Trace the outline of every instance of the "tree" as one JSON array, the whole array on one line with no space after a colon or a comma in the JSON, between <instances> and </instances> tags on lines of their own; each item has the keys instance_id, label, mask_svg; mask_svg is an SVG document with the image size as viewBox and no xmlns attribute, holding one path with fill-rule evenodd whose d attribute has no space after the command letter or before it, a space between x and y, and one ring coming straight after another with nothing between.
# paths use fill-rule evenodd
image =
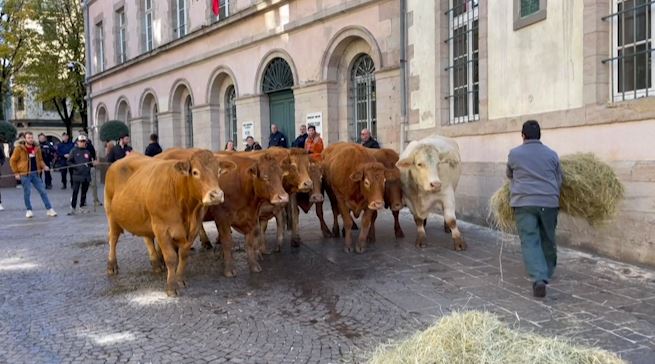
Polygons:
<instances>
[{"instance_id":1,"label":"tree","mask_svg":"<svg viewBox=\"0 0 655 364\"><path fill-rule=\"evenodd\" d=\"M30 21L35 15L32 0L0 0L0 120L6 120L5 109L7 98L11 91L11 86L13 78L23 69L28 51L28 43L35 33L34 28L30 26Z\"/></svg>"},{"instance_id":2,"label":"tree","mask_svg":"<svg viewBox=\"0 0 655 364\"><path fill-rule=\"evenodd\" d=\"M35 0L34 5L36 9L36 20L40 29L29 45L28 60L24 71L19 79L27 85L34 87L37 94L37 99L43 102L52 102L65 125L68 133L72 136L72 124L77 111L86 129L87 117L85 70L83 66L85 62L84 21L82 6L80 0Z\"/></svg>"}]
</instances>

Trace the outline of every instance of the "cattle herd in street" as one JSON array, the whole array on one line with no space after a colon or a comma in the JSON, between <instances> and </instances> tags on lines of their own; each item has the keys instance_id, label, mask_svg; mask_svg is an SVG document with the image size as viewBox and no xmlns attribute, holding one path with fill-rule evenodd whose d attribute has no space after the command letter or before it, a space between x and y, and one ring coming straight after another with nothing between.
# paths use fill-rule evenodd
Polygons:
<instances>
[{"instance_id":1,"label":"cattle herd in street","mask_svg":"<svg viewBox=\"0 0 655 364\"><path fill-rule=\"evenodd\" d=\"M406 206L412 212L417 228L416 247L425 247L425 225L428 214L442 208L446 230L452 233L455 250L465 250L466 246L457 227L455 213L455 191L460 174L460 157L457 143L448 138L434 136L410 143L401 155L390 149L368 149L356 144L336 143L323 150L320 162L313 159L302 149L273 148L255 152L215 152L199 149L169 149L153 158L134 153L112 164L107 173L105 189L105 206L109 229L108 275L119 273L116 252L118 239L124 231L144 238L153 271L162 272L163 264L167 271L166 293L170 296L176 296L178 287L186 285L184 274L188 255L198 234L204 247L212 246L203 228L203 222L215 221L224 260L224 276L233 277L236 273L233 251L232 231L244 234L247 259L251 272L262 272L260 264L263 256L282 249L287 219L292 230L291 245L298 248L302 241L298 225L300 210L308 214L313 203L323 236L344 239L343 248L346 253L364 253L369 243L375 242L375 222L379 212L386 207L393 212L395 237L402 238L404 234L398 221L399 211ZM264 239L268 220L276 218L276 243L272 250ZM323 214L324 195L329 198L334 219L331 230L326 223ZM354 219L361 217L359 236L353 245ZM343 229L339 228L339 215L343 222Z\"/></svg>"}]
</instances>

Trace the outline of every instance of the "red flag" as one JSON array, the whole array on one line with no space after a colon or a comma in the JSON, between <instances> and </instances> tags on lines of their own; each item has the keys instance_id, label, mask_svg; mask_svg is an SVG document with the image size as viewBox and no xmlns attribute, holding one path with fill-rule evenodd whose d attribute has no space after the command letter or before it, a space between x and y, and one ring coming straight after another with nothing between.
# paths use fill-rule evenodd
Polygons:
<instances>
[{"instance_id":1,"label":"red flag","mask_svg":"<svg viewBox=\"0 0 655 364\"><path fill-rule=\"evenodd\" d=\"M212 0L212 6L213 12L215 16L218 16L220 11L220 5L219 0Z\"/></svg>"}]
</instances>

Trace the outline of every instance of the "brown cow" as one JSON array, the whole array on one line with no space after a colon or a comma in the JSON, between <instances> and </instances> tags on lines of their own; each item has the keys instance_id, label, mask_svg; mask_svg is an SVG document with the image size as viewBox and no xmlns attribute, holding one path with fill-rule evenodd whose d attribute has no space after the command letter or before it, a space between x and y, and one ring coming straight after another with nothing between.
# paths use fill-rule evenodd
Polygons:
<instances>
[{"instance_id":1,"label":"brown cow","mask_svg":"<svg viewBox=\"0 0 655 364\"><path fill-rule=\"evenodd\" d=\"M119 235L125 231L144 237L153 263L154 238L156 238L168 271L166 291L169 296L177 295L177 282L185 286L184 273L187 257L192 243L208 207L222 203L225 195L219 186L219 175L236 167L234 163L217 161L211 152L202 150L193 152L189 158L171 161L137 157L125 158L115 163L109 168L105 196L105 206L109 228L109 241L108 274L118 274L118 266L116 258L116 248ZM133 171L132 175L118 189L112 182L123 177ZM144 164L136 167L137 161L131 158L140 158Z\"/></svg>"},{"instance_id":2,"label":"brown cow","mask_svg":"<svg viewBox=\"0 0 655 364\"><path fill-rule=\"evenodd\" d=\"M292 202L292 224L291 228L292 232L292 238L291 240L293 247L303 243L299 234L299 229L298 225L300 208L306 213L308 213L313 203L317 203L316 213L320 220L323 221L323 216L322 203L324 199L322 188L322 172L320 164L312 160L309 167L309 174L313 184L313 188L311 193L305 192L297 192L294 205Z\"/></svg>"},{"instance_id":3,"label":"brown cow","mask_svg":"<svg viewBox=\"0 0 655 364\"><path fill-rule=\"evenodd\" d=\"M275 158L270 155L265 155L257 159L248 158L235 155L231 155L228 159L236 163L237 169L221 177L220 182L225 194L225 199L224 203L209 209L204 221L214 220L219 230L219 238L223 249L224 259L224 276L233 278L236 274L232 253L233 243L231 232L231 228L245 235L247 258L251 272L262 272L257 260L257 247L260 230L258 222L261 207L265 202L274 205L288 204L288 195L282 184L283 173Z\"/></svg>"},{"instance_id":4,"label":"brown cow","mask_svg":"<svg viewBox=\"0 0 655 364\"><path fill-rule=\"evenodd\" d=\"M344 221L345 233L345 244L344 249L347 253L352 251L352 228L353 222L350 212L357 218L363 211L362 225L357 246L355 251L362 254L366 248L367 238L373 212L384 207L384 190L385 178L391 177L392 170L388 170L372 156L361 145L340 143L331 146L324 150L322 166L329 198L330 197L334 218L333 232L338 232L338 217L340 213Z\"/></svg>"},{"instance_id":5,"label":"brown cow","mask_svg":"<svg viewBox=\"0 0 655 364\"><path fill-rule=\"evenodd\" d=\"M385 185L384 199L385 203L385 208L391 209L394 219L394 230L396 238L404 238L404 233L399 223L399 211L403 208L402 195L402 189L400 181L400 172L396 164L399 159L399 154L393 150L388 148L376 149L366 148L366 151L371 155L379 162L383 164L387 169L392 171L386 180ZM369 241L375 242L375 231L374 227L377 216L377 212L375 212L372 218L371 227L369 231Z\"/></svg>"}]
</instances>

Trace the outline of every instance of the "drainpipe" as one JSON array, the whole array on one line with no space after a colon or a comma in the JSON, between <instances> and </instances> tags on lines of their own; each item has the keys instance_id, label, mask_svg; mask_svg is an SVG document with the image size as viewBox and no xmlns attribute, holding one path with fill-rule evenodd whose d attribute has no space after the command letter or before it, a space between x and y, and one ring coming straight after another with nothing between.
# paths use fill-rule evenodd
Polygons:
<instances>
[{"instance_id":1,"label":"drainpipe","mask_svg":"<svg viewBox=\"0 0 655 364\"><path fill-rule=\"evenodd\" d=\"M400 134L400 152L404 151L407 141L407 126L408 122L407 109L408 102L407 87L407 61L406 57L407 41L407 31L406 27L407 11L407 0L400 0L400 56L401 86L400 84L401 92L401 111Z\"/></svg>"},{"instance_id":2,"label":"drainpipe","mask_svg":"<svg viewBox=\"0 0 655 364\"><path fill-rule=\"evenodd\" d=\"M91 130L91 137L96 149L96 158L100 150L100 145L97 138L97 127L94 122L92 101L91 94L91 85L89 81L91 69L91 45L90 30L89 7L89 0L84 0L84 12L85 34L85 77L87 112L87 125ZM94 202L94 212L101 204L98 195L97 181L98 179L97 167L93 168L92 191Z\"/></svg>"}]
</instances>

